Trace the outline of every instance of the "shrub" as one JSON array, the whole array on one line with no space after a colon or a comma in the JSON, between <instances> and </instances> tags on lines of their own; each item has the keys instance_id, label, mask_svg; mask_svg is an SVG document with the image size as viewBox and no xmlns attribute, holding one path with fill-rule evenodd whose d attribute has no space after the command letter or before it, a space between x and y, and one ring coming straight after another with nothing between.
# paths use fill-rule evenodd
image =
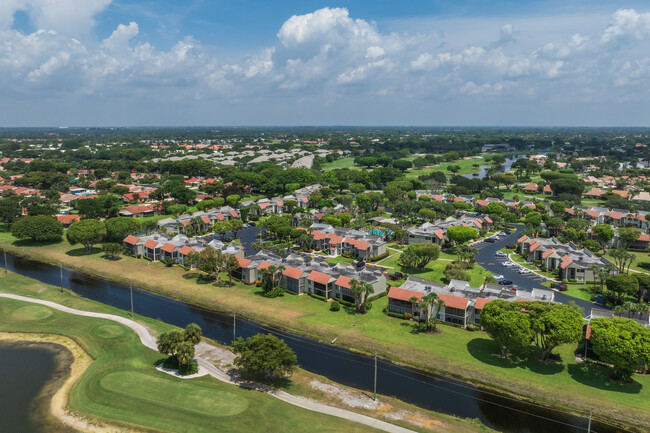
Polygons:
<instances>
[{"instance_id":1,"label":"shrub","mask_svg":"<svg viewBox=\"0 0 650 433\"><path fill-rule=\"evenodd\" d=\"M285 295L284 294L285 289L281 287L277 287L277 288L264 292L262 296L269 298L274 298Z\"/></svg>"},{"instance_id":2,"label":"shrub","mask_svg":"<svg viewBox=\"0 0 650 433\"><path fill-rule=\"evenodd\" d=\"M174 369L174 370L179 368L179 363L176 357L175 356L171 356L167 358L166 358L162 365L164 367L162 368L170 369Z\"/></svg>"},{"instance_id":3,"label":"shrub","mask_svg":"<svg viewBox=\"0 0 650 433\"><path fill-rule=\"evenodd\" d=\"M575 283L576 281L576 279L569 279L568 282L571 283Z\"/></svg>"},{"instance_id":4,"label":"shrub","mask_svg":"<svg viewBox=\"0 0 650 433\"><path fill-rule=\"evenodd\" d=\"M404 314L395 313L393 312L387 312L386 314L391 317L402 319L406 319L405 318Z\"/></svg>"},{"instance_id":5,"label":"shrub","mask_svg":"<svg viewBox=\"0 0 650 433\"><path fill-rule=\"evenodd\" d=\"M390 287L390 285L387 286L389 286L386 291L376 294L367 298L367 302L373 302L379 299L388 295L388 290Z\"/></svg>"},{"instance_id":6,"label":"shrub","mask_svg":"<svg viewBox=\"0 0 650 433\"><path fill-rule=\"evenodd\" d=\"M198 372L198 364L194 362L191 362L187 364L181 364L178 368L178 372L181 376L185 376L195 374Z\"/></svg>"},{"instance_id":7,"label":"shrub","mask_svg":"<svg viewBox=\"0 0 650 433\"><path fill-rule=\"evenodd\" d=\"M365 310L366 312L370 310L372 307L372 303L370 301L366 301L365 306Z\"/></svg>"},{"instance_id":8,"label":"shrub","mask_svg":"<svg viewBox=\"0 0 650 433\"><path fill-rule=\"evenodd\" d=\"M546 272L547 270L546 266L544 265L543 264L540 268L540 269L542 272Z\"/></svg>"},{"instance_id":9,"label":"shrub","mask_svg":"<svg viewBox=\"0 0 650 433\"><path fill-rule=\"evenodd\" d=\"M409 320L412 318L412 314L410 313L404 313L404 319Z\"/></svg>"},{"instance_id":10,"label":"shrub","mask_svg":"<svg viewBox=\"0 0 650 433\"><path fill-rule=\"evenodd\" d=\"M339 311L341 307L340 308L340 303L336 301L333 301L330 306L330 311Z\"/></svg>"},{"instance_id":11,"label":"shrub","mask_svg":"<svg viewBox=\"0 0 650 433\"><path fill-rule=\"evenodd\" d=\"M308 296L322 301L326 301L325 297L312 293L308 293Z\"/></svg>"},{"instance_id":12,"label":"shrub","mask_svg":"<svg viewBox=\"0 0 650 433\"><path fill-rule=\"evenodd\" d=\"M384 253L370 258L369 261L372 262L378 261L384 259L389 256L390 252L389 253L388 251Z\"/></svg>"},{"instance_id":13,"label":"shrub","mask_svg":"<svg viewBox=\"0 0 650 433\"><path fill-rule=\"evenodd\" d=\"M638 265L640 267L646 269L650 269L650 262L639 262Z\"/></svg>"},{"instance_id":14,"label":"shrub","mask_svg":"<svg viewBox=\"0 0 650 433\"><path fill-rule=\"evenodd\" d=\"M476 331L480 329L480 327L476 325L470 324L469 323L466 327L467 330L470 331Z\"/></svg>"},{"instance_id":15,"label":"shrub","mask_svg":"<svg viewBox=\"0 0 650 433\"><path fill-rule=\"evenodd\" d=\"M142 258L142 254L137 254L137 258L139 259Z\"/></svg>"}]
</instances>

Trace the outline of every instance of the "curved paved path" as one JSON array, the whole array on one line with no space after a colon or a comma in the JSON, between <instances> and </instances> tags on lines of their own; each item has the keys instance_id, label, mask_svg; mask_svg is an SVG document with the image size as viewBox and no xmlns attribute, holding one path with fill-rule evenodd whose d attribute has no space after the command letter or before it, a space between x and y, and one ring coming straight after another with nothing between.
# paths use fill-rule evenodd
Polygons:
<instances>
[{"instance_id":1,"label":"curved paved path","mask_svg":"<svg viewBox=\"0 0 650 433\"><path fill-rule=\"evenodd\" d=\"M367 425L376 429L392 433L414 433L414 431L367 416L343 409L330 406L302 397L296 396L279 390L265 391L265 392L287 403L312 411L330 415ZM114 321L130 328L137 334L143 345L153 350L157 351L156 339L151 335L146 327L130 319L110 314L90 312L67 307L54 302L26 297L12 294L0 293L0 298L6 298L43 305L63 312L81 316L99 318ZM207 371L209 375L221 381L234 385L238 385L226 372L220 369L207 359L197 356L196 360L200 367Z\"/></svg>"}]
</instances>

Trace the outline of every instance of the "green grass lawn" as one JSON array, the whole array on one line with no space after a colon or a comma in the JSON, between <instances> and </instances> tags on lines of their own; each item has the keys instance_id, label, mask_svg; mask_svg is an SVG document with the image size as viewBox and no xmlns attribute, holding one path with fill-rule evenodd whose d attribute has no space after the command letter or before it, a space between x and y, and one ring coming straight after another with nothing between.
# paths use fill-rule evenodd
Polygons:
<instances>
[{"instance_id":1,"label":"green grass lawn","mask_svg":"<svg viewBox=\"0 0 650 433\"><path fill-rule=\"evenodd\" d=\"M445 277L443 273L444 268L452 260L456 260L456 255L445 252L441 252L438 260L430 262L425 268L424 272L414 272L409 269L403 268L398 262L401 254L396 254L376 264L388 267L394 272L397 271L406 274L424 278L429 281L440 283ZM487 271L476 263L472 269L467 270L471 277L470 284L474 287L480 287L485 281L485 277L493 274ZM396 282L391 282L392 285L397 285Z\"/></svg>"},{"instance_id":2,"label":"green grass lawn","mask_svg":"<svg viewBox=\"0 0 650 433\"><path fill-rule=\"evenodd\" d=\"M636 256L636 260L633 261L629 269L645 273L650 273L649 269L645 269L639 266L640 263L650 263L650 252L631 251L627 251ZM615 263L613 259L610 254L610 249L607 254L603 257L605 258L613 264Z\"/></svg>"},{"instance_id":3,"label":"green grass lawn","mask_svg":"<svg viewBox=\"0 0 650 433\"><path fill-rule=\"evenodd\" d=\"M238 284L232 287L212 284L197 284L195 272L187 272L176 266L168 268L159 263L150 263L128 257L116 262L107 261L98 253L87 256L75 253L79 248L62 243L36 247L21 242L19 250L37 259L63 263L94 275L107 276L122 281L133 279L137 285L174 297L191 300L206 307L216 307L254 317L259 320L329 341L336 337L338 344L367 352L373 351L397 361L453 375L529 397L538 401L586 411L593 406L600 415L650 424L650 376L635 376L635 382L623 386L609 379L610 369L575 362L573 354L576 345L563 346L554 351L562 356L562 361L551 365L540 365L532 359L503 360L498 357L499 349L485 334L444 326L442 334L428 335L413 333L412 323L387 317L382 311L387 306L387 298L377 299L368 315L357 315L345 308L338 312L329 312L329 304L304 296L285 296L273 299L261 298L259 288ZM442 278L442 270L448 261L438 260L430 264L421 276L437 282ZM482 279L473 274L471 284L477 286L483 283ZM397 256L388 259L389 264L396 265ZM0 233L0 242L9 238L6 233ZM16 245L9 241L8 246L16 250ZM0 288L6 286L0 279ZM39 296L38 291L34 290L34 296Z\"/></svg>"},{"instance_id":4,"label":"green grass lawn","mask_svg":"<svg viewBox=\"0 0 650 433\"><path fill-rule=\"evenodd\" d=\"M354 259L341 256L339 256L335 257L327 258L326 261L333 264L336 264L340 262L351 263L355 260Z\"/></svg>"},{"instance_id":5,"label":"green grass lawn","mask_svg":"<svg viewBox=\"0 0 650 433\"><path fill-rule=\"evenodd\" d=\"M561 292L567 295L579 299L587 301L591 301L592 295L589 290L594 286L592 284L574 283L566 283L567 287L567 291ZM549 288L553 283L551 282L541 283Z\"/></svg>"},{"instance_id":6,"label":"green grass lawn","mask_svg":"<svg viewBox=\"0 0 650 433\"><path fill-rule=\"evenodd\" d=\"M343 168L359 170L362 169L354 164L354 157L347 157L345 158L341 158L336 160L332 162L323 164L322 169L325 171L330 171L336 169L341 169Z\"/></svg>"},{"instance_id":7,"label":"green grass lawn","mask_svg":"<svg viewBox=\"0 0 650 433\"><path fill-rule=\"evenodd\" d=\"M325 429L334 432L354 432L375 431L371 428L337 418L312 412L282 402L264 393L247 390L207 377L182 380L157 371L153 368L163 356L142 346L135 333L123 326L107 320L74 316L43 306L34 306L21 301L0 299L1 331L57 334L72 337L93 358L93 362L71 390L69 404L72 409L98 420L107 420L125 426L137 426L169 432L259 431L271 431L291 420L291 430L308 432Z\"/></svg>"}]
</instances>

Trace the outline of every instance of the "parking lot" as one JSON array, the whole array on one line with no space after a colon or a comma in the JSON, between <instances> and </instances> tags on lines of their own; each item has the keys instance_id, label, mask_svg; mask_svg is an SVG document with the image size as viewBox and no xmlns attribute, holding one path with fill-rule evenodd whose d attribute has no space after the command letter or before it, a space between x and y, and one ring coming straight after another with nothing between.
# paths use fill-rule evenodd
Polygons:
<instances>
[{"instance_id":1,"label":"parking lot","mask_svg":"<svg viewBox=\"0 0 650 433\"><path fill-rule=\"evenodd\" d=\"M497 251L510 244L515 244L517 240L525 230L525 226L517 225L511 233L503 236L491 243L482 241L472 246L478 250L477 260L478 264L494 274L499 274L503 275L504 279L510 281L520 290L532 290L533 288L550 289L542 285L547 279L532 273L528 274L521 274L517 271L522 267L518 265L504 268L503 263L509 261L509 259L496 256ZM560 292L555 291L555 301L566 304L570 301L573 301L585 310L585 315L589 315L592 307L604 308L589 302L572 297Z\"/></svg>"}]
</instances>

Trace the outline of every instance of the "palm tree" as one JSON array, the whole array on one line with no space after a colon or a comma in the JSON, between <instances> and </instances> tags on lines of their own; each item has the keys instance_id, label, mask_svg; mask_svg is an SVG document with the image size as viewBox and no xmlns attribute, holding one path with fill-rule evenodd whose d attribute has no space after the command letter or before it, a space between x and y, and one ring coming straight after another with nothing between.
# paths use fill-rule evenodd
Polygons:
<instances>
[{"instance_id":1,"label":"palm tree","mask_svg":"<svg viewBox=\"0 0 650 433\"><path fill-rule=\"evenodd\" d=\"M177 348L176 358L178 359L179 363L185 365L191 363L193 359L195 354L195 350L194 345L187 341L185 341L178 344L178 350Z\"/></svg>"},{"instance_id":2,"label":"palm tree","mask_svg":"<svg viewBox=\"0 0 650 433\"><path fill-rule=\"evenodd\" d=\"M409 297L409 302L411 302L412 306L412 310L415 311L417 307L417 305L420 301L417 297L413 296L410 299Z\"/></svg>"},{"instance_id":3,"label":"palm tree","mask_svg":"<svg viewBox=\"0 0 650 433\"><path fill-rule=\"evenodd\" d=\"M232 272L240 268L239 262L234 254L227 254L224 258L224 269L228 272L229 280L229 285L232 286Z\"/></svg>"},{"instance_id":4,"label":"palm tree","mask_svg":"<svg viewBox=\"0 0 650 433\"><path fill-rule=\"evenodd\" d=\"M438 294L433 292L428 294L423 297L420 303L420 308L424 311L426 327L427 332L435 331L437 328L436 316L442 307L444 307L444 301L439 298Z\"/></svg>"},{"instance_id":5,"label":"palm tree","mask_svg":"<svg viewBox=\"0 0 650 433\"><path fill-rule=\"evenodd\" d=\"M374 287L369 283L353 279L350 282L350 289L354 295L356 307L356 312L361 314L365 312L365 308L366 300L369 294L374 293Z\"/></svg>"}]
</instances>

